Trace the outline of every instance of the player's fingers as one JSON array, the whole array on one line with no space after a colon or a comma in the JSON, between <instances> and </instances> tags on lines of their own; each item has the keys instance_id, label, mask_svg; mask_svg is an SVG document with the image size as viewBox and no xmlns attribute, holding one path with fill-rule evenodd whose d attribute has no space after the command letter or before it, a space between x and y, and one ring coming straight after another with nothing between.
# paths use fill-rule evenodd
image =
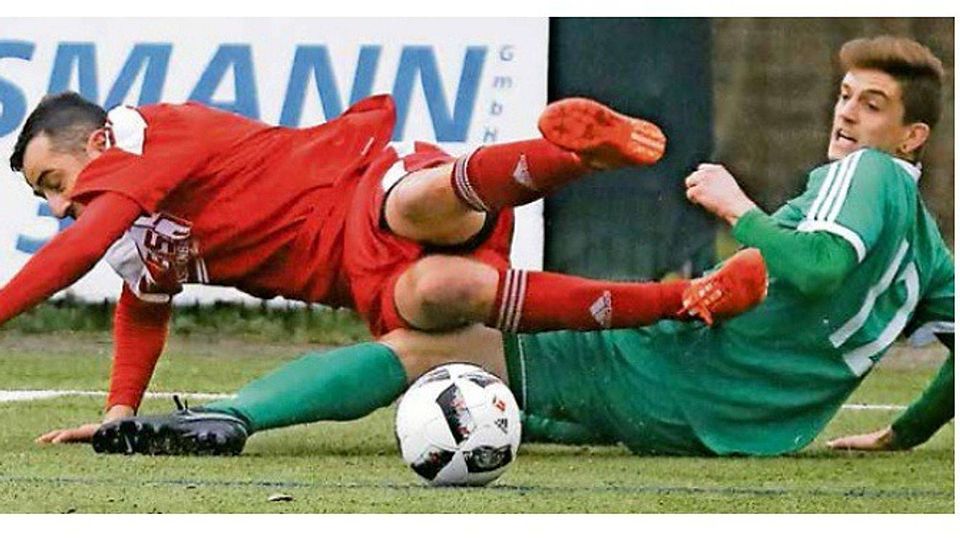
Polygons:
<instances>
[{"instance_id":1,"label":"player's fingers","mask_svg":"<svg viewBox=\"0 0 960 540\"><path fill-rule=\"evenodd\" d=\"M860 437L854 436L847 436L833 439L826 443L829 448L837 450L846 450L863 449L863 445Z\"/></svg>"},{"instance_id":2,"label":"player's fingers","mask_svg":"<svg viewBox=\"0 0 960 540\"><path fill-rule=\"evenodd\" d=\"M843 441L831 441L827 443L827 448L834 450L854 450L858 448L852 446L848 443Z\"/></svg>"},{"instance_id":3,"label":"player's fingers","mask_svg":"<svg viewBox=\"0 0 960 540\"><path fill-rule=\"evenodd\" d=\"M59 429L44 434L36 438L35 442L39 444L47 444L52 442L63 430Z\"/></svg>"},{"instance_id":4,"label":"player's fingers","mask_svg":"<svg viewBox=\"0 0 960 540\"><path fill-rule=\"evenodd\" d=\"M694 172L687 176L685 180L685 185L688 189L694 187L699 184L702 180L703 175L699 172Z\"/></svg>"}]
</instances>

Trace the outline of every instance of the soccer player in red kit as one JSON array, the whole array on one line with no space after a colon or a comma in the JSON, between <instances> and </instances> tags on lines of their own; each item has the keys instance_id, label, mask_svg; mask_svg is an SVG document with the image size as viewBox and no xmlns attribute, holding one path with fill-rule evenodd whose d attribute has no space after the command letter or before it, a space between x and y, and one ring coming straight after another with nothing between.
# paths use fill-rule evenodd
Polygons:
<instances>
[{"instance_id":1,"label":"soccer player in red kit","mask_svg":"<svg viewBox=\"0 0 960 540\"><path fill-rule=\"evenodd\" d=\"M637 326L682 313L707 319L739 313L759 301L766 286L762 268L731 268L685 307L682 298L691 283L617 283L508 268L513 206L526 204L596 168L651 164L663 155L666 139L654 124L620 115L590 100L574 99L551 105L541 117L540 128L546 138L484 147L456 160L432 145L418 144L414 153L400 157L389 144L396 114L390 96L375 96L358 102L338 118L306 130L275 127L197 104L120 107L107 113L73 92L46 98L27 119L10 162L58 217L73 216L78 221L44 246L0 292L0 324L75 282L103 256L125 281L115 317L115 347L107 419L132 414L137 408L165 343L171 298L187 283L225 284L262 298L280 297L358 309L375 336L400 327L443 332L475 321L510 332L561 329L593 329ZM46 440L77 440L77 435L54 432Z\"/></svg>"}]
</instances>

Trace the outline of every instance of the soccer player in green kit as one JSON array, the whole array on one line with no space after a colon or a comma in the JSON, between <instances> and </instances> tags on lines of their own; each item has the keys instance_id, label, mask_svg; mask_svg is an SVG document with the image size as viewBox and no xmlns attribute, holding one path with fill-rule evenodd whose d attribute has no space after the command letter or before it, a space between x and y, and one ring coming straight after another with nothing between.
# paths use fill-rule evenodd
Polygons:
<instances>
[{"instance_id":1,"label":"soccer player in green kit","mask_svg":"<svg viewBox=\"0 0 960 540\"><path fill-rule=\"evenodd\" d=\"M412 380L437 364L470 360L507 379L525 413L524 434L528 440L577 443L621 443L640 454L701 455L770 455L796 451L810 443L901 333L930 325L951 353L924 394L887 429L832 441L835 448L904 450L922 443L953 417L954 263L918 192L919 159L940 111L942 64L928 49L911 40L886 36L847 42L839 54L846 71L835 108L828 149L829 163L810 172L806 191L770 216L758 209L721 165L704 164L686 179L687 197L732 224L734 237L749 248L734 257L741 263L766 265L770 277L768 298L755 310L715 326L694 322L665 321L642 329L507 335L476 326L442 337L399 329L377 342L306 356L242 388L234 398L160 417L137 417L103 425L92 442L96 451L131 453L239 453L249 433L298 423L359 418L395 400ZM709 297L712 281L707 278L700 291ZM696 308L697 294L686 299L688 307Z\"/></svg>"}]
</instances>

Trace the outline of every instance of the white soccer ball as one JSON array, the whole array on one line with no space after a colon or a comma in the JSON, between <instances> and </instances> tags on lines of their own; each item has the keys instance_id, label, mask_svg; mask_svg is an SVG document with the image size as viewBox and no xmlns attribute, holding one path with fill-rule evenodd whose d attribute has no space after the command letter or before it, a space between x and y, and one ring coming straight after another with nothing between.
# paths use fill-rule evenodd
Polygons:
<instances>
[{"instance_id":1,"label":"white soccer ball","mask_svg":"<svg viewBox=\"0 0 960 540\"><path fill-rule=\"evenodd\" d=\"M421 477L432 485L484 485L499 477L515 459L521 438L521 429L519 408L510 390L499 378L477 366L466 364L449 364L433 369L416 380L401 399L397 410L395 426L397 439L404 461Z\"/></svg>"}]
</instances>

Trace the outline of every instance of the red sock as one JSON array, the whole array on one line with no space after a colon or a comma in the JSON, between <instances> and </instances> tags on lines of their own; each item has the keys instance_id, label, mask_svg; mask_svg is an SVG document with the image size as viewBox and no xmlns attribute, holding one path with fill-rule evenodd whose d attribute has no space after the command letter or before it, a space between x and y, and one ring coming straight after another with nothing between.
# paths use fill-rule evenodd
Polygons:
<instances>
[{"instance_id":1,"label":"red sock","mask_svg":"<svg viewBox=\"0 0 960 540\"><path fill-rule=\"evenodd\" d=\"M650 324L664 318L675 318L682 307L682 293L690 283L686 280L667 282L626 283L594 280L554 273L509 269L501 272L495 304L486 324L506 332L531 332L566 329L575 330L589 330L636 327Z\"/></svg>"},{"instance_id":2,"label":"red sock","mask_svg":"<svg viewBox=\"0 0 960 540\"><path fill-rule=\"evenodd\" d=\"M576 179L590 171L574 153L562 149L543 139L480 147L472 153L457 159L451 179L451 184L458 197L468 206L478 211L486 212L527 204Z\"/></svg>"}]
</instances>

